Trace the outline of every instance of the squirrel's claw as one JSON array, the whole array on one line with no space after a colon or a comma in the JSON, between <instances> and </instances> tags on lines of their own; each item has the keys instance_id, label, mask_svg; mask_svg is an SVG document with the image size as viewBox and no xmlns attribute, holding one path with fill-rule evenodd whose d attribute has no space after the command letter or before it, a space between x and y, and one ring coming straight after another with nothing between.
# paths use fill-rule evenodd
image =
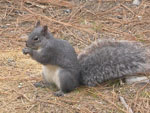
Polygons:
<instances>
[{"instance_id":1,"label":"squirrel's claw","mask_svg":"<svg viewBox=\"0 0 150 113\"><path fill-rule=\"evenodd\" d=\"M30 52L30 48L25 48L22 50L23 54L27 55L25 54L28 54Z\"/></svg>"},{"instance_id":2,"label":"squirrel's claw","mask_svg":"<svg viewBox=\"0 0 150 113\"><path fill-rule=\"evenodd\" d=\"M64 93L60 90L61 91L54 92L54 95L58 97L63 96L64 96Z\"/></svg>"},{"instance_id":3,"label":"squirrel's claw","mask_svg":"<svg viewBox=\"0 0 150 113\"><path fill-rule=\"evenodd\" d=\"M35 87L40 87L45 88L46 87L44 83L42 82L44 81L39 81L41 82L37 82L33 84Z\"/></svg>"}]
</instances>

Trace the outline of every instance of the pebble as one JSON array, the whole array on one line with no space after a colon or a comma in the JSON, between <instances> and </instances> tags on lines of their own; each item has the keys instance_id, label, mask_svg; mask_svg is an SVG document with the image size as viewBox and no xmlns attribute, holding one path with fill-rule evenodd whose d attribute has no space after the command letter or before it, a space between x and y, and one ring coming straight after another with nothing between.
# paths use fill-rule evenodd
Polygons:
<instances>
[{"instance_id":1,"label":"pebble","mask_svg":"<svg viewBox=\"0 0 150 113\"><path fill-rule=\"evenodd\" d=\"M141 0L133 0L133 3L131 4L139 6L141 2Z\"/></svg>"}]
</instances>

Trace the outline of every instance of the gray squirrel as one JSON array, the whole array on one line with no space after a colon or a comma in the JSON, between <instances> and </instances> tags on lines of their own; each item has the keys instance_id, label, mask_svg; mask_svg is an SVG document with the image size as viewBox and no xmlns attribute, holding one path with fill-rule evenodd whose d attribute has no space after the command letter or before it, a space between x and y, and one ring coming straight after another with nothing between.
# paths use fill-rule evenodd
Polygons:
<instances>
[{"instance_id":1,"label":"gray squirrel","mask_svg":"<svg viewBox=\"0 0 150 113\"><path fill-rule=\"evenodd\" d=\"M136 42L122 41L100 40L96 41L86 48L78 55L76 53L74 49L67 41L60 39L54 38L48 30L48 26L41 26L38 20L35 27L29 36L26 42L26 46L23 50L23 54L29 54L32 58L38 62L43 65L42 76L43 74L43 82L35 83L35 86L42 86L43 83L45 85L43 86L55 84L59 90L53 94L57 96L63 96L64 94L73 90L80 85L95 86L105 81L119 78L139 73L143 73L148 71L150 67L149 50L140 43Z\"/></svg>"}]
</instances>

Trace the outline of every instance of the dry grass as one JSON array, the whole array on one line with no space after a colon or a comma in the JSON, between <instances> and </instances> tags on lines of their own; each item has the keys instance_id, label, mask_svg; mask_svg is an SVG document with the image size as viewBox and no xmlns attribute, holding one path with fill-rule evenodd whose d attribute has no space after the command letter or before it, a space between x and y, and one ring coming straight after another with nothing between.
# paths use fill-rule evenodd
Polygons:
<instances>
[{"instance_id":1,"label":"dry grass","mask_svg":"<svg viewBox=\"0 0 150 113\"><path fill-rule=\"evenodd\" d=\"M81 87L63 97L58 98L52 95L53 90L45 88L35 88L33 85L34 82L41 80L41 65L32 60L29 56L24 56L21 51L24 46L24 38L32 29L37 20L41 20L42 24L46 24L49 26L49 30L53 33L55 37L61 38L69 41L75 48L78 53L81 49L88 45L98 38L104 38L106 39L111 38L119 40L122 39L140 41L146 43L150 43L150 0L142 0L142 3L138 6L132 6L132 0L123 0L118 2L117 0L106 0L105 2L102 0L88 1L82 0L42 0L44 1L36 0L1 0L0 3L0 74L0 113L52 113L79 113L124 113L129 111L125 108L119 100L119 96L123 97L128 105L136 113L150 113L150 89L149 84L145 85L127 85L119 86L118 82L110 83L105 83L95 88Z\"/></svg>"}]
</instances>

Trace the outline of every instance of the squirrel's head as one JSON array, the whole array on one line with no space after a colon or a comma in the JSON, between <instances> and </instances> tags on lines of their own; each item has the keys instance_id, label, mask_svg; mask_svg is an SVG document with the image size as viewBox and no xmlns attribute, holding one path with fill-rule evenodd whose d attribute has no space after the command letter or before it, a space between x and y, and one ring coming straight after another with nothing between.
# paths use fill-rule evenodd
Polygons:
<instances>
[{"instance_id":1,"label":"squirrel's head","mask_svg":"<svg viewBox=\"0 0 150 113\"><path fill-rule=\"evenodd\" d=\"M40 23L40 21L38 21L35 26L35 27L31 33L29 34L27 42L26 41L26 46L30 48L34 49L38 50L36 49L44 48L45 44L46 46L47 41L50 37L49 36L48 28L45 24L45 26L41 26Z\"/></svg>"}]
</instances>

